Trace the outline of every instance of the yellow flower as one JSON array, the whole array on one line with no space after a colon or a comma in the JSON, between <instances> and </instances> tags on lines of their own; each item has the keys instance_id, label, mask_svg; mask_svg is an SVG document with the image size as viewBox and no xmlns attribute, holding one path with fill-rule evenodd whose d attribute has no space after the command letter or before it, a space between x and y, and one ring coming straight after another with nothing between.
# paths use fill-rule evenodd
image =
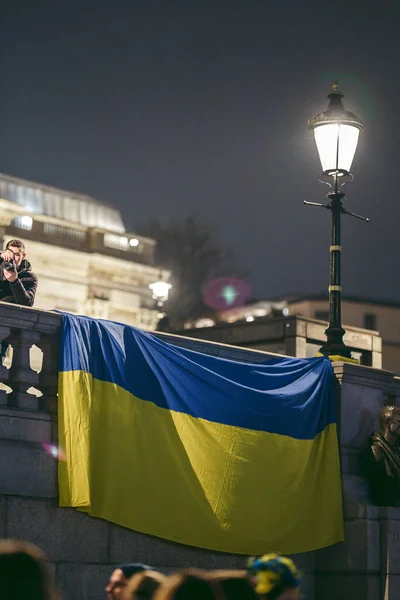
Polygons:
<instances>
[{"instance_id":1,"label":"yellow flower","mask_svg":"<svg viewBox=\"0 0 400 600\"><path fill-rule=\"evenodd\" d=\"M259 594L268 594L275 586L279 580L279 576L271 571L261 571L257 573L257 577L256 592Z\"/></svg>"}]
</instances>

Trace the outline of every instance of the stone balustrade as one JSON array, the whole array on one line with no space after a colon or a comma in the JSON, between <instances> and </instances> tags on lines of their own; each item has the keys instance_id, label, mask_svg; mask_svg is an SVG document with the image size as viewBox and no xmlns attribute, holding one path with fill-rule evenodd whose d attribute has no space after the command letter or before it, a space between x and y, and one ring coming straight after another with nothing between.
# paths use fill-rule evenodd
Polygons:
<instances>
[{"instance_id":1,"label":"stone balustrade","mask_svg":"<svg viewBox=\"0 0 400 600\"><path fill-rule=\"evenodd\" d=\"M8 345L7 354L0 368L0 406L31 411L35 410L55 415L57 407L57 385L60 330L63 316L59 313L29 308L0 302L0 342ZM216 343L155 332L157 336L177 345L215 355L222 355L233 360L256 361L265 360L266 354L251 350L234 348Z\"/></svg>"},{"instance_id":2,"label":"stone balustrade","mask_svg":"<svg viewBox=\"0 0 400 600\"><path fill-rule=\"evenodd\" d=\"M56 410L59 345L59 336L62 319L62 315L54 312L43 311L0 302L0 341L3 345L8 344L7 354L0 368L0 406L28 410L39 410L53 414Z\"/></svg>"},{"instance_id":3,"label":"stone balustrade","mask_svg":"<svg viewBox=\"0 0 400 600\"><path fill-rule=\"evenodd\" d=\"M169 542L122 528L71 509L58 508L57 461L44 449L43 444L57 443L57 385L61 314L0 303L0 342L10 345L7 356L0 368L0 536L26 539L38 544L53 562L65 599L82 600L88 597L96 600L104 597L104 585L113 566L122 561L144 561L166 571L183 566L195 566L207 568L241 568L245 563L245 557L205 551ZM343 479L346 543L295 557L305 574L306 597L310 600L345 598L356 600L399 600L400 592L400 508L382 508L370 505L368 487L360 469L360 456L370 433L378 427L378 411L386 404L400 404L400 379L390 372L352 364L335 363L338 429ZM242 362L260 362L277 355L207 341L157 333L159 337L175 345Z\"/></svg>"}]
</instances>

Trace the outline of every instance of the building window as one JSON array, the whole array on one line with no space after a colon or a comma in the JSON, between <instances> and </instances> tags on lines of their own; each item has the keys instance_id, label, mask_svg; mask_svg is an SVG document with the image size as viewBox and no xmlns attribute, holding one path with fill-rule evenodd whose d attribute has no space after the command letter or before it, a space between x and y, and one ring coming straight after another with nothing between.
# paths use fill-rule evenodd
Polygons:
<instances>
[{"instance_id":1,"label":"building window","mask_svg":"<svg viewBox=\"0 0 400 600\"><path fill-rule=\"evenodd\" d=\"M12 223L14 227L28 231L32 230L33 221L32 217L31 217L27 215L22 215L24 216L18 216L14 218Z\"/></svg>"},{"instance_id":2,"label":"building window","mask_svg":"<svg viewBox=\"0 0 400 600\"><path fill-rule=\"evenodd\" d=\"M52 224L50 223L44 223L44 234L56 237L59 237L80 242L84 242L87 236L86 231Z\"/></svg>"},{"instance_id":3,"label":"building window","mask_svg":"<svg viewBox=\"0 0 400 600\"><path fill-rule=\"evenodd\" d=\"M111 234L107 233L108 234L104 234L104 238L103 242L105 247L112 248L117 250L121 250L125 251L129 250L129 239L125 236L120 236L115 234Z\"/></svg>"},{"instance_id":4,"label":"building window","mask_svg":"<svg viewBox=\"0 0 400 600\"><path fill-rule=\"evenodd\" d=\"M109 233L104 234L103 242L104 246L110 248L118 250L134 252L134 253L141 254L143 251L144 245L136 238L132 238L128 239L128 237Z\"/></svg>"},{"instance_id":5,"label":"building window","mask_svg":"<svg viewBox=\"0 0 400 600\"><path fill-rule=\"evenodd\" d=\"M375 314L371 313L365 313L364 316L363 320L364 324L364 328L370 330L377 330L377 319Z\"/></svg>"},{"instance_id":6,"label":"building window","mask_svg":"<svg viewBox=\"0 0 400 600\"><path fill-rule=\"evenodd\" d=\"M323 310L316 310L314 314L314 317L319 320L328 321L329 321L329 311Z\"/></svg>"}]
</instances>

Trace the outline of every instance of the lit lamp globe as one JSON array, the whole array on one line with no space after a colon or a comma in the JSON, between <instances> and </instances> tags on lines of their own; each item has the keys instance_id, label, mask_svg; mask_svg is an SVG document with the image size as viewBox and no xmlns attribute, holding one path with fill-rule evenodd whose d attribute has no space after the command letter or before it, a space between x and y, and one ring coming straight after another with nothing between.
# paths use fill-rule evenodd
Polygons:
<instances>
[{"instance_id":1,"label":"lit lamp globe","mask_svg":"<svg viewBox=\"0 0 400 600\"><path fill-rule=\"evenodd\" d=\"M358 143L359 134L363 127L361 120L354 114L345 110L342 101L344 95L340 90L336 81L328 95L329 100L329 104L326 111L318 114L315 118L309 121L309 128L313 130L316 143L324 175L337 176L349 175L351 167Z\"/></svg>"},{"instance_id":2,"label":"lit lamp globe","mask_svg":"<svg viewBox=\"0 0 400 600\"><path fill-rule=\"evenodd\" d=\"M158 281L150 284L149 287L152 292L152 296L157 302L158 306L161 306L168 300L169 292L172 286L171 284L162 280Z\"/></svg>"}]
</instances>

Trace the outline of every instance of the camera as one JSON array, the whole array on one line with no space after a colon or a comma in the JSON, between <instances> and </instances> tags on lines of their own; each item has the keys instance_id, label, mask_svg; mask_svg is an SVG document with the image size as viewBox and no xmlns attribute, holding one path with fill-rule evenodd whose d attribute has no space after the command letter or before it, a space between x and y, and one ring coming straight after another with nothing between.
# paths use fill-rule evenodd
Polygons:
<instances>
[{"instance_id":1,"label":"camera","mask_svg":"<svg viewBox=\"0 0 400 600\"><path fill-rule=\"evenodd\" d=\"M4 267L2 268L8 271L14 271L15 267L15 263L13 259L9 261L4 261L4 260L0 258L0 264Z\"/></svg>"}]
</instances>

